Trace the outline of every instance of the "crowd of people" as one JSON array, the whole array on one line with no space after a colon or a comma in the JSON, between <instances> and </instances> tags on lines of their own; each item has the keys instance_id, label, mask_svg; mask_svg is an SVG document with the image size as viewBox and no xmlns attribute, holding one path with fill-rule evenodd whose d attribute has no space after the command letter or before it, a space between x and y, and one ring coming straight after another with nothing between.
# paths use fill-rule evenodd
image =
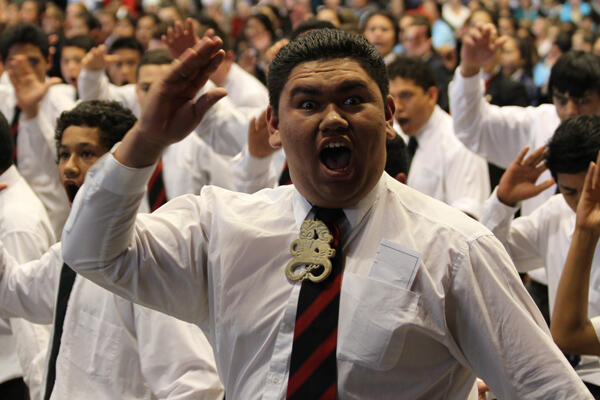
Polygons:
<instances>
[{"instance_id":1,"label":"crowd of people","mask_svg":"<svg viewBox=\"0 0 600 400\"><path fill-rule=\"evenodd\" d=\"M600 366L600 258L595 257L600 233L600 97L600 3L594 1L378 0L123 0L85 1L0 0L0 398L13 399L337 399L365 398L540 399L600 398L600 383L585 373Z\"/></svg>"}]
</instances>

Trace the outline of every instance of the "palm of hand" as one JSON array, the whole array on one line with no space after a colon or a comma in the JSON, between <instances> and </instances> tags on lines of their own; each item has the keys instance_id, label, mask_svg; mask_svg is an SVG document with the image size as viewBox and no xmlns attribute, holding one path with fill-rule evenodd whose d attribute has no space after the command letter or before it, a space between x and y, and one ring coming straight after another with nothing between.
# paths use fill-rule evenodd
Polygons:
<instances>
[{"instance_id":1,"label":"palm of hand","mask_svg":"<svg viewBox=\"0 0 600 400\"><path fill-rule=\"evenodd\" d=\"M600 186L598 183L595 188L590 187L593 185L586 183L577 206L577 225L581 228L592 230L600 234Z\"/></svg>"}]
</instances>

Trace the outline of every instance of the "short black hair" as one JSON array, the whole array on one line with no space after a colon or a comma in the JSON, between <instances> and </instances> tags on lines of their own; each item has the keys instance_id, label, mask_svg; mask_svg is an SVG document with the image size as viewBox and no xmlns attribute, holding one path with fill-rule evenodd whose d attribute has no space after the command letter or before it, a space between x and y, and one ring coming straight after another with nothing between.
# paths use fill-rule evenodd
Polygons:
<instances>
[{"instance_id":1,"label":"short black hair","mask_svg":"<svg viewBox=\"0 0 600 400\"><path fill-rule=\"evenodd\" d=\"M392 139L386 138L386 151L387 155L385 167L385 170L390 176L395 177L400 173L408 174L408 155L405 141L398 134Z\"/></svg>"},{"instance_id":2,"label":"short black hair","mask_svg":"<svg viewBox=\"0 0 600 400\"><path fill-rule=\"evenodd\" d=\"M66 38L62 44L62 48L67 47L76 47L82 49L87 53L95 46L95 42L93 38L89 35L77 35L70 38Z\"/></svg>"},{"instance_id":3,"label":"short black hair","mask_svg":"<svg viewBox=\"0 0 600 400\"><path fill-rule=\"evenodd\" d=\"M432 36L432 31L431 24L428 18L423 15L419 14L416 14L412 15L412 20L408 26L410 27L415 26L422 26L426 27L426 38L431 38Z\"/></svg>"},{"instance_id":4,"label":"short black hair","mask_svg":"<svg viewBox=\"0 0 600 400\"><path fill-rule=\"evenodd\" d=\"M5 63L6 62L10 49L17 44L30 44L39 48L44 58L48 58L49 52L49 44L47 35L41 28L33 24L25 23L21 23L5 29L0 36L0 55Z\"/></svg>"},{"instance_id":5,"label":"short black hair","mask_svg":"<svg viewBox=\"0 0 600 400\"><path fill-rule=\"evenodd\" d=\"M397 20L392 13L386 10L378 10L368 14L366 18L364 19L364 23L361 30L363 34L370 19L375 16L381 16L389 20L394 30L394 44L398 43L399 39L400 30L399 25ZM413 25L412 23L409 25Z\"/></svg>"},{"instance_id":6,"label":"short black hair","mask_svg":"<svg viewBox=\"0 0 600 400\"><path fill-rule=\"evenodd\" d=\"M115 40L111 45L109 49L108 53L111 54L120 49L129 49L139 51L140 57L143 55L144 51L143 45L139 41L133 37L120 37Z\"/></svg>"},{"instance_id":7,"label":"short black hair","mask_svg":"<svg viewBox=\"0 0 600 400\"><path fill-rule=\"evenodd\" d=\"M581 115L575 117L569 118L561 123L548 143L548 151L546 155L546 164L552 175L556 179L558 173L576 174L587 170L591 161L595 161L600 147L600 116L594 115Z\"/></svg>"},{"instance_id":8,"label":"short black hair","mask_svg":"<svg viewBox=\"0 0 600 400\"><path fill-rule=\"evenodd\" d=\"M586 91L592 89L600 94L600 57L592 53L588 53L573 50L561 55L552 68L549 80L549 92L552 96L554 90L564 93L568 93L571 97L582 97Z\"/></svg>"},{"instance_id":9,"label":"short black hair","mask_svg":"<svg viewBox=\"0 0 600 400\"><path fill-rule=\"evenodd\" d=\"M419 57L397 56L387 67L389 80L392 80L396 78L400 78L413 81L416 85L420 87L426 92L431 87L436 86L435 76L429 64Z\"/></svg>"},{"instance_id":10,"label":"short black hair","mask_svg":"<svg viewBox=\"0 0 600 400\"><path fill-rule=\"evenodd\" d=\"M99 29L101 28L101 24L98 18L95 16L90 12L86 10L77 14L76 18L81 18L85 23L88 29L91 31L95 29Z\"/></svg>"},{"instance_id":11,"label":"short black hair","mask_svg":"<svg viewBox=\"0 0 600 400\"><path fill-rule=\"evenodd\" d=\"M14 146L13 139L10 126L8 122L2 112L0 112L0 173L2 173L10 167L13 163L12 158L14 150Z\"/></svg>"},{"instance_id":12,"label":"short black hair","mask_svg":"<svg viewBox=\"0 0 600 400\"><path fill-rule=\"evenodd\" d=\"M147 50L142 57L136 71L136 77L138 77L140 68L145 65L163 65L172 63L173 59L168 50L164 49Z\"/></svg>"},{"instance_id":13,"label":"short black hair","mask_svg":"<svg viewBox=\"0 0 600 400\"><path fill-rule=\"evenodd\" d=\"M379 87L384 103L389 92L389 83L385 65L383 59L379 53L363 36L344 32L338 29L318 29L299 36L281 49L277 54L270 66L267 81L270 105L277 115L281 93L293 68L302 63L310 61L350 58L359 63L361 66Z\"/></svg>"},{"instance_id":14,"label":"short black hair","mask_svg":"<svg viewBox=\"0 0 600 400\"><path fill-rule=\"evenodd\" d=\"M55 134L55 139L57 152L61 144L63 134L66 129L71 126L83 126L99 129L100 141L101 145L109 151L115 143L120 141L136 122L136 118L133 113L119 102L113 101L90 100L81 102L74 108L68 111L64 111L57 120L57 124Z\"/></svg>"}]
</instances>

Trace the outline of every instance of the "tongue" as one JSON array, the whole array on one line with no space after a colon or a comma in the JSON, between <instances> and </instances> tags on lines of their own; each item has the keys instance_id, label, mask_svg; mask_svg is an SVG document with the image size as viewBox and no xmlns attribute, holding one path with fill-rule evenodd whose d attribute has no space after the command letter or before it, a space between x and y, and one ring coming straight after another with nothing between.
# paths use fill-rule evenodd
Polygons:
<instances>
[{"instance_id":1,"label":"tongue","mask_svg":"<svg viewBox=\"0 0 600 400\"><path fill-rule=\"evenodd\" d=\"M346 148L338 148L334 149L328 149L324 151L322 159L325 164L329 169L334 170L343 170L348 166L350 162L351 152Z\"/></svg>"}]
</instances>

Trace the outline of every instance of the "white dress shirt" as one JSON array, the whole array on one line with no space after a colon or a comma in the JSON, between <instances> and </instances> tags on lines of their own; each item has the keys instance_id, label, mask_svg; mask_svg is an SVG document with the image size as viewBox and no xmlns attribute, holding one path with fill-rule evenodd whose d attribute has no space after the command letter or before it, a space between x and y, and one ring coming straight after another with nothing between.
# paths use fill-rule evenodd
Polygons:
<instances>
[{"instance_id":1,"label":"white dress shirt","mask_svg":"<svg viewBox=\"0 0 600 400\"><path fill-rule=\"evenodd\" d=\"M489 161L503 168L507 168L525 146L529 146L532 151L547 143L560 123L555 107L550 104L545 104L535 107L527 107L509 106L501 107L489 104L484 97L485 88L481 74L465 78L457 67L452 81L449 85L449 94L450 110L454 124L454 131L459 140L470 150L480 155ZM555 191L555 185L534 198L524 201L521 208L523 215L527 215L553 195ZM546 170L537 181L541 182L550 178L550 173Z\"/></svg>"},{"instance_id":2,"label":"white dress shirt","mask_svg":"<svg viewBox=\"0 0 600 400\"><path fill-rule=\"evenodd\" d=\"M243 113L248 113L256 116L266 109L269 103L269 97L267 88L255 77L243 69L236 63L232 63L228 73L223 83L223 87L227 90L229 99L237 106L239 111Z\"/></svg>"},{"instance_id":3,"label":"white dress shirt","mask_svg":"<svg viewBox=\"0 0 600 400\"><path fill-rule=\"evenodd\" d=\"M529 215L520 217L512 220L517 207L510 207L500 202L495 191L485 204L481 222L493 232L505 246L519 272L526 272L534 266L541 264L545 265L548 285L550 313L552 313L558 285L566 259L575 225L576 215L560 194L553 196ZM593 260L590 279L590 285L588 313L590 317L600 316L600 263L599 248L597 248Z\"/></svg>"},{"instance_id":4,"label":"white dress shirt","mask_svg":"<svg viewBox=\"0 0 600 400\"><path fill-rule=\"evenodd\" d=\"M211 347L200 329L196 326L134 304L107 291L79 275L75 280L67 308L60 348L56 363L56 379L51 399L106 400L125 399L129 400L166 398L215 400L222 398L222 386L216 373ZM57 242L38 260L20 265L0 246L0 315L25 318L39 323L53 323L60 273L63 262L61 255L61 245Z\"/></svg>"},{"instance_id":5,"label":"white dress shirt","mask_svg":"<svg viewBox=\"0 0 600 400\"><path fill-rule=\"evenodd\" d=\"M407 184L421 192L446 203L477 218L481 215L482 207L490 192L490 186L488 168L485 160L468 150L454 135L452 117L436 105L433 112L428 120L414 136L418 142L418 146L414 155L408 177Z\"/></svg>"},{"instance_id":6,"label":"white dress shirt","mask_svg":"<svg viewBox=\"0 0 600 400\"><path fill-rule=\"evenodd\" d=\"M117 86L109 82L104 69L98 70L91 70L84 68L80 71L77 82L80 100L82 101L91 100L114 100L119 102L125 107L129 109L139 118L141 110L137 97L135 84L128 84L121 86Z\"/></svg>"},{"instance_id":7,"label":"white dress shirt","mask_svg":"<svg viewBox=\"0 0 600 400\"><path fill-rule=\"evenodd\" d=\"M473 395L475 375L482 377L498 396L505 399L592 398L550 338L545 322L521 283L507 253L489 231L463 213L415 191L384 174L374 189L355 206L344 209L348 225L343 241L346 258L341 293L337 349L338 389L339 399L399 399L440 398L463 399ZM281 399L285 397L300 283L289 283L283 270L291 258L289 250L312 206L290 185L246 195L207 185L200 196L180 196L151 215L135 213L153 167L138 169L123 167L109 153L90 169L64 231L63 254L68 263L85 276L126 297L201 326L211 341L228 399Z\"/></svg>"},{"instance_id":8,"label":"white dress shirt","mask_svg":"<svg viewBox=\"0 0 600 400\"><path fill-rule=\"evenodd\" d=\"M8 185L7 189L0 191L0 243L3 243L7 250L20 264L38 258L56 241L54 233L43 205L24 179L20 175L15 166L12 166L0 175L0 181ZM5 320L0 321L5 327L9 325L13 334L11 339L3 334L0 338L0 382L14 378L12 371L16 370L22 370L22 375L28 387L31 399L38 399L42 391L42 383L44 376L46 353L49 341L50 327L34 324L19 318L14 318L9 321ZM18 357L18 365L13 365L15 350ZM6 363L10 360L10 365L8 369Z\"/></svg>"},{"instance_id":9,"label":"white dress shirt","mask_svg":"<svg viewBox=\"0 0 600 400\"><path fill-rule=\"evenodd\" d=\"M52 85L40 103L40 111L37 117L29 120L25 119L24 113L21 113L19 121L19 133L17 141L17 160L19 171L43 203L46 209L57 238L60 234L69 212L69 204L68 199L60 183L56 161L56 149L54 134L57 119L63 111L69 110L75 106L74 95L74 88L70 85ZM0 89L0 108L10 124L12 120L16 101L13 87L2 85Z\"/></svg>"}]
</instances>

